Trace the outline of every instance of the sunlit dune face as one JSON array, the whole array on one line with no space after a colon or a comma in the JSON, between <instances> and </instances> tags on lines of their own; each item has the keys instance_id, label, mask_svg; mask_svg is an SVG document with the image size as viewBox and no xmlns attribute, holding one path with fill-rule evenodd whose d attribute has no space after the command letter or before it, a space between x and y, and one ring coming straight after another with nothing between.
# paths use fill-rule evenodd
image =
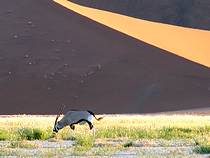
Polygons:
<instances>
[{"instance_id":1,"label":"sunlit dune face","mask_svg":"<svg viewBox=\"0 0 210 158\"><path fill-rule=\"evenodd\" d=\"M67 8L76 12L93 20L123 33L145 42L175 54L208 67L210 67L210 31L195 29L187 28L165 24L143 20L122 15L118 14L91 8L81 6L73 3L66 0L53 0Z\"/></svg>"}]
</instances>

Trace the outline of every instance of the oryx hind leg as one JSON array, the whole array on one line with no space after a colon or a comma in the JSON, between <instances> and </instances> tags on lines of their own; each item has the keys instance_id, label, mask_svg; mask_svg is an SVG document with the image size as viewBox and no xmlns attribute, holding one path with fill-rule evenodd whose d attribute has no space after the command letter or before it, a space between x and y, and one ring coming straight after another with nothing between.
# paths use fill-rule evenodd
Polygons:
<instances>
[{"instance_id":1,"label":"oryx hind leg","mask_svg":"<svg viewBox=\"0 0 210 158\"><path fill-rule=\"evenodd\" d=\"M70 124L70 128L73 130L75 130L75 125L74 124Z\"/></svg>"},{"instance_id":2,"label":"oryx hind leg","mask_svg":"<svg viewBox=\"0 0 210 158\"><path fill-rule=\"evenodd\" d=\"M92 127L93 129L93 124L89 121L85 119L80 119L80 120L76 122L71 124L70 127L75 125L76 124L83 122L87 122L91 131Z\"/></svg>"}]
</instances>

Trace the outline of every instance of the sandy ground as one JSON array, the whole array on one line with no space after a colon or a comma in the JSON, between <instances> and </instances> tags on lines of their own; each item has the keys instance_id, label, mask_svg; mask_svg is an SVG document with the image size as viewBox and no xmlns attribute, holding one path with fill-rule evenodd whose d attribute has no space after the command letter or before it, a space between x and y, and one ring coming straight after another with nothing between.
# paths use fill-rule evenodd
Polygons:
<instances>
[{"instance_id":1,"label":"sandy ground","mask_svg":"<svg viewBox=\"0 0 210 158\"><path fill-rule=\"evenodd\" d=\"M76 152L73 150L74 146L74 141L59 141L55 142L45 141L31 141L30 143L37 147L27 148L13 148L9 147L11 142L3 141L0 142L0 148L6 147L8 148L4 150L8 152L13 150L13 154L6 156L2 157L16 157L20 156L31 157L40 157L44 156L57 157L111 157L115 158L120 157L132 158L143 157L147 158L156 157L160 158L171 157L176 157L185 158L189 157L202 158L208 158L210 155L206 154L200 155L202 154L197 154L193 152L194 146L191 142L183 140L173 140L169 141L163 140L142 140L134 141L132 146L127 148L119 147L125 144L126 140L121 140L111 139L103 140L103 141L99 139L95 141L93 148L89 150L84 152L80 151L81 152ZM102 149L104 148L102 147L107 146L108 144L109 148ZM112 148L116 148L118 149L110 150Z\"/></svg>"},{"instance_id":2,"label":"sandy ground","mask_svg":"<svg viewBox=\"0 0 210 158\"><path fill-rule=\"evenodd\" d=\"M146 113L177 110L183 110L197 108L205 108L210 106L210 70L206 67L169 53L163 50L140 41L102 25L68 10L50 0L2 0L0 4L0 99L1 109L0 114L17 114L21 113L34 114L56 114L61 104L67 104L68 108L79 109L89 109L99 113Z\"/></svg>"}]
</instances>

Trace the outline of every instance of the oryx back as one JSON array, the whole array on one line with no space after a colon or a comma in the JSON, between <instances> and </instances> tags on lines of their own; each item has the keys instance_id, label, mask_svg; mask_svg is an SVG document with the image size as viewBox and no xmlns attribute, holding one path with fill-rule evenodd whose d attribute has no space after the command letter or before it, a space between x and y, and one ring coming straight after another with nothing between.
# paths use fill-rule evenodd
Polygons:
<instances>
[{"instance_id":1,"label":"oryx back","mask_svg":"<svg viewBox=\"0 0 210 158\"><path fill-rule=\"evenodd\" d=\"M66 122L71 123L75 123L82 119L84 119L90 122L92 122L93 117L88 111L84 111L70 110L72 111L68 111L64 116L62 120L64 120ZM80 123L80 124L84 124L85 122L83 121L81 122Z\"/></svg>"}]
</instances>

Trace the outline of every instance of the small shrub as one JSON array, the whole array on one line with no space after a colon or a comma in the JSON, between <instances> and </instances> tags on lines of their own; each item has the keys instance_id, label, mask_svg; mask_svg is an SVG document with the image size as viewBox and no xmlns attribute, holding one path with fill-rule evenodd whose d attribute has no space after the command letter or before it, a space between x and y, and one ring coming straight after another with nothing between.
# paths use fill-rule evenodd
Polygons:
<instances>
[{"instance_id":1,"label":"small shrub","mask_svg":"<svg viewBox=\"0 0 210 158\"><path fill-rule=\"evenodd\" d=\"M94 144L94 140L92 136L84 135L85 136L79 135L77 135L75 141L74 147L73 150L73 154L78 155L83 155L92 148L93 144Z\"/></svg>"},{"instance_id":2,"label":"small shrub","mask_svg":"<svg viewBox=\"0 0 210 158\"><path fill-rule=\"evenodd\" d=\"M122 127L111 127L113 128L103 129L99 130L101 131L97 131L96 136L98 138L112 138L127 137L134 137L135 133L134 130L132 130Z\"/></svg>"},{"instance_id":3,"label":"small shrub","mask_svg":"<svg viewBox=\"0 0 210 158\"><path fill-rule=\"evenodd\" d=\"M5 130L0 130L0 141L7 140L9 136L7 131Z\"/></svg>"},{"instance_id":4,"label":"small shrub","mask_svg":"<svg viewBox=\"0 0 210 158\"><path fill-rule=\"evenodd\" d=\"M197 153L202 154L210 154L210 145L206 144L201 144L203 145L200 145L196 147L195 147L194 151Z\"/></svg>"},{"instance_id":5,"label":"small shrub","mask_svg":"<svg viewBox=\"0 0 210 158\"><path fill-rule=\"evenodd\" d=\"M21 139L32 140L33 135L32 137L33 134L32 129L26 128L22 128L24 129L19 129L18 132L20 136Z\"/></svg>"},{"instance_id":6,"label":"small shrub","mask_svg":"<svg viewBox=\"0 0 210 158\"><path fill-rule=\"evenodd\" d=\"M39 129L34 129L33 132L33 139L38 139L39 141L42 137L42 131Z\"/></svg>"},{"instance_id":7,"label":"small shrub","mask_svg":"<svg viewBox=\"0 0 210 158\"><path fill-rule=\"evenodd\" d=\"M202 137L194 139L193 139L195 143L196 147L194 149L195 152L201 154L210 154L210 143L209 139L210 139L209 137Z\"/></svg>"},{"instance_id":8,"label":"small shrub","mask_svg":"<svg viewBox=\"0 0 210 158\"><path fill-rule=\"evenodd\" d=\"M133 146L133 142L131 141L126 142L124 145L123 143L123 147L125 147L125 148Z\"/></svg>"},{"instance_id":9,"label":"small shrub","mask_svg":"<svg viewBox=\"0 0 210 158\"><path fill-rule=\"evenodd\" d=\"M95 148L94 149L92 152L93 156L101 156L102 157L106 155L107 156L111 157L111 155L113 155L116 151L121 149L122 148L111 146L113 145L106 145L101 147Z\"/></svg>"},{"instance_id":10,"label":"small shrub","mask_svg":"<svg viewBox=\"0 0 210 158\"><path fill-rule=\"evenodd\" d=\"M73 150L72 154L76 156L80 156L85 155L86 152L90 150L91 149L83 146L75 146L73 149Z\"/></svg>"},{"instance_id":11,"label":"small shrub","mask_svg":"<svg viewBox=\"0 0 210 158\"><path fill-rule=\"evenodd\" d=\"M76 140L76 139L75 135L74 137L71 131L68 130L70 129L66 129L59 131L59 133L55 135L58 137L59 137L64 140Z\"/></svg>"},{"instance_id":12,"label":"small shrub","mask_svg":"<svg viewBox=\"0 0 210 158\"><path fill-rule=\"evenodd\" d=\"M183 128L169 127L165 127L161 129L160 129L158 133L159 133L158 138L166 139L181 138L191 138L194 131L192 129L188 128Z\"/></svg>"},{"instance_id":13,"label":"small shrub","mask_svg":"<svg viewBox=\"0 0 210 158\"><path fill-rule=\"evenodd\" d=\"M89 135L82 136L80 135L76 137L75 144L76 146L80 146L89 148L90 147L91 148L93 146L94 142L92 141L94 141L92 136L87 136Z\"/></svg>"},{"instance_id":14,"label":"small shrub","mask_svg":"<svg viewBox=\"0 0 210 158\"><path fill-rule=\"evenodd\" d=\"M18 131L19 137L20 135L21 140L37 140L44 139L48 138L48 134L47 134L43 132L39 129L23 128L24 129L19 129Z\"/></svg>"},{"instance_id":15,"label":"small shrub","mask_svg":"<svg viewBox=\"0 0 210 158\"><path fill-rule=\"evenodd\" d=\"M0 157L1 157L12 156L8 154L8 149L6 148L0 148Z\"/></svg>"},{"instance_id":16,"label":"small shrub","mask_svg":"<svg viewBox=\"0 0 210 158\"><path fill-rule=\"evenodd\" d=\"M31 143L27 141L12 141L8 147L13 148L33 148L38 147L36 145Z\"/></svg>"},{"instance_id":17,"label":"small shrub","mask_svg":"<svg viewBox=\"0 0 210 158\"><path fill-rule=\"evenodd\" d=\"M136 138L152 138L153 137L153 133L152 132L154 131L150 130L152 131L148 131L145 129L138 129L140 130L136 130L138 131L134 133L136 133Z\"/></svg>"},{"instance_id":18,"label":"small shrub","mask_svg":"<svg viewBox=\"0 0 210 158\"><path fill-rule=\"evenodd\" d=\"M42 140L46 140L54 137L53 132L52 134L52 130L53 129L49 128L45 130L41 130L42 133L41 138Z\"/></svg>"}]
</instances>

